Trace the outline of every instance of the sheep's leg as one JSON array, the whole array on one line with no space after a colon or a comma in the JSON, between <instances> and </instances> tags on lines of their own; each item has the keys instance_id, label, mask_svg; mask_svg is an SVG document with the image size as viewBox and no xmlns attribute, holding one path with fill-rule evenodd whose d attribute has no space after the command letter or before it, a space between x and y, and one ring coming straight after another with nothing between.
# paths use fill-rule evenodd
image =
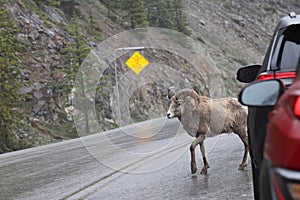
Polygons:
<instances>
[{"instance_id":1,"label":"sheep's leg","mask_svg":"<svg viewBox=\"0 0 300 200\"><path fill-rule=\"evenodd\" d=\"M191 173L194 174L197 172L197 166L195 158L195 147L198 145L194 143L196 142L194 140L190 147L191 159Z\"/></svg>"},{"instance_id":2,"label":"sheep's leg","mask_svg":"<svg viewBox=\"0 0 300 200\"><path fill-rule=\"evenodd\" d=\"M198 144L200 144L200 148L202 155L204 163L204 166L202 170L201 169L201 174L203 174L207 173L207 168L209 168L209 166L205 156L205 152L203 142L205 138L205 135L201 134L200 136L195 139L192 143L190 147L191 159L191 170L192 174L196 173L197 171L197 166L195 156L195 149Z\"/></svg>"},{"instance_id":3,"label":"sheep's leg","mask_svg":"<svg viewBox=\"0 0 300 200\"><path fill-rule=\"evenodd\" d=\"M201 174L207 174L207 170L210 166L209 165L205 154L205 150L203 142L201 142L200 145L200 149L203 159L204 166L203 167L200 173Z\"/></svg>"},{"instance_id":4,"label":"sheep's leg","mask_svg":"<svg viewBox=\"0 0 300 200\"><path fill-rule=\"evenodd\" d=\"M245 170L243 169L247 166L248 162L248 153L249 149L248 142L248 137L246 131L247 130L243 130L237 133L238 135L242 141L244 145L244 154L242 163L240 164L238 169L241 170Z\"/></svg>"}]
</instances>

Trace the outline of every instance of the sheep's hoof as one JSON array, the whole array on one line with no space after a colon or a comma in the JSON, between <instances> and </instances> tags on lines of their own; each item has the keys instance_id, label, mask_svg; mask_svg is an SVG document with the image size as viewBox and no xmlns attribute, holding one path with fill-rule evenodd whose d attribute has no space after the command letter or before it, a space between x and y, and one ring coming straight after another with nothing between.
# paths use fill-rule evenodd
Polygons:
<instances>
[{"instance_id":1,"label":"sheep's hoof","mask_svg":"<svg viewBox=\"0 0 300 200\"><path fill-rule=\"evenodd\" d=\"M191 173L194 174L198 171L197 170L196 164L191 164Z\"/></svg>"},{"instance_id":2,"label":"sheep's hoof","mask_svg":"<svg viewBox=\"0 0 300 200\"><path fill-rule=\"evenodd\" d=\"M201 174L207 174L207 167L203 167L200 173Z\"/></svg>"},{"instance_id":3,"label":"sheep's hoof","mask_svg":"<svg viewBox=\"0 0 300 200\"><path fill-rule=\"evenodd\" d=\"M248 164L244 165L246 164L243 164L239 165L238 171L239 170L244 170L247 165Z\"/></svg>"}]
</instances>

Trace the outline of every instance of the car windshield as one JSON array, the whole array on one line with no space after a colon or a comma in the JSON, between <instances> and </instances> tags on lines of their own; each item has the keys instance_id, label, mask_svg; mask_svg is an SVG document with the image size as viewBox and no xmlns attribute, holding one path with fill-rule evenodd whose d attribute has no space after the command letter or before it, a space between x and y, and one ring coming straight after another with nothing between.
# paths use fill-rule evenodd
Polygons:
<instances>
[{"instance_id":1,"label":"car windshield","mask_svg":"<svg viewBox=\"0 0 300 200\"><path fill-rule=\"evenodd\" d=\"M276 67L275 65L276 70L295 70L298 64L299 57L300 53L300 36L299 38L300 32L300 27L299 25L295 25L287 28L284 32L280 40L282 40L280 47L281 48L276 50L279 51L278 59L276 62Z\"/></svg>"}]
</instances>

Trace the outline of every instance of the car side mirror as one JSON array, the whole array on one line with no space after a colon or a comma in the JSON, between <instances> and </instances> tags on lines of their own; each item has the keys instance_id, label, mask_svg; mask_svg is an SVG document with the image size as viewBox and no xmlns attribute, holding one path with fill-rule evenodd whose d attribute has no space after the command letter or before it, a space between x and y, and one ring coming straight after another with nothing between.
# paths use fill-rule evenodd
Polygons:
<instances>
[{"instance_id":1,"label":"car side mirror","mask_svg":"<svg viewBox=\"0 0 300 200\"><path fill-rule=\"evenodd\" d=\"M257 107L274 106L281 95L283 93L284 89L283 83L279 80L275 79L271 80L264 81L256 82L255 82L243 88L239 95L239 102L244 105L252 107Z\"/></svg>"},{"instance_id":2,"label":"car side mirror","mask_svg":"<svg viewBox=\"0 0 300 200\"><path fill-rule=\"evenodd\" d=\"M239 68L237 72L237 80L244 83L249 83L255 80L261 67L261 65L256 64L254 65L250 65Z\"/></svg>"}]
</instances>

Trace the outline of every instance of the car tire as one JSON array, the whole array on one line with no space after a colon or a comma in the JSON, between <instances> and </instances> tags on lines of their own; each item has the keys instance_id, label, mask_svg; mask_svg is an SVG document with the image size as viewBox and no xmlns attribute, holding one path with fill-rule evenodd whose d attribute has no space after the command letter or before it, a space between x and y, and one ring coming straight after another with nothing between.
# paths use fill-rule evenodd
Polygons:
<instances>
[{"instance_id":1,"label":"car tire","mask_svg":"<svg viewBox=\"0 0 300 200\"><path fill-rule=\"evenodd\" d=\"M251 160L252 172L253 182L254 198L255 200L259 200L260 199L259 196L259 192L258 177L259 172L255 163L254 162L252 158Z\"/></svg>"},{"instance_id":2,"label":"car tire","mask_svg":"<svg viewBox=\"0 0 300 200\"><path fill-rule=\"evenodd\" d=\"M262 164L259 176L259 184L258 182L259 188L259 194L260 200L270 200L272 199L271 188L271 184L270 171L270 167L267 160L265 158L262 163Z\"/></svg>"}]
</instances>

